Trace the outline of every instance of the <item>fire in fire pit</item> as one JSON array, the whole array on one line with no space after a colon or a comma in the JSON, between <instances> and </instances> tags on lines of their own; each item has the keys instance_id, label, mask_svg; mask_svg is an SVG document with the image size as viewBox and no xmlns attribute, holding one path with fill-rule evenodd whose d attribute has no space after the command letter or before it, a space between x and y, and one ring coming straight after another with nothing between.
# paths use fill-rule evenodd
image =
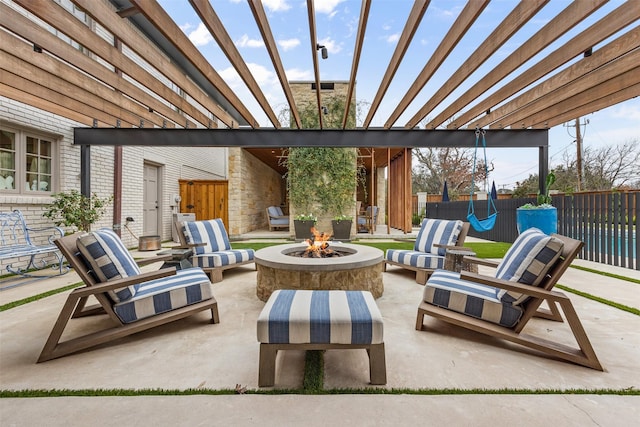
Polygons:
<instances>
[{"instance_id":1,"label":"fire in fire pit","mask_svg":"<svg viewBox=\"0 0 640 427\"><path fill-rule=\"evenodd\" d=\"M332 235L331 233L319 232L314 226L310 230L312 234L311 238L305 240L308 246L304 251L291 253L290 255L305 258L316 258L339 257L344 255L341 251L334 250L329 247L329 240Z\"/></svg>"}]
</instances>

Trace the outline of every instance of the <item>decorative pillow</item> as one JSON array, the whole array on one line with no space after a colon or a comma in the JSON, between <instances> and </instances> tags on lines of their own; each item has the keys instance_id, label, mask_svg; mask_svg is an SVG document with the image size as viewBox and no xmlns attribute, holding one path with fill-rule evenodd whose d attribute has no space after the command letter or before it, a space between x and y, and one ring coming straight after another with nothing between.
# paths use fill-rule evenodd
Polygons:
<instances>
[{"instance_id":1,"label":"decorative pillow","mask_svg":"<svg viewBox=\"0 0 640 427\"><path fill-rule=\"evenodd\" d=\"M93 272L100 282L106 282L110 280L134 276L140 274L140 270L137 264L116 233L108 229L104 229L97 231L91 232L80 237L77 242L77 246L81 254L92 268ZM135 296L136 291L134 285L113 290L108 292L111 297L116 303L127 300Z\"/></svg>"},{"instance_id":2,"label":"decorative pillow","mask_svg":"<svg viewBox=\"0 0 640 427\"><path fill-rule=\"evenodd\" d=\"M219 218L213 220L185 222L183 228L185 239L188 244L204 244L193 248L196 255L232 249L223 221Z\"/></svg>"},{"instance_id":3,"label":"decorative pillow","mask_svg":"<svg viewBox=\"0 0 640 427\"><path fill-rule=\"evenodd\" d=\"M512 281L534 286L538 286L560 256L563 248L563 242L556 238L545 234L537 228L530 228L520 234L508 251L496 270L495 278ZM510 302L515 305L520 304L526 300L528 296L518 293L501 290L497 296L504 302Z\"/></svg>"},{"instance_id":4,"label":"decorative pillow","mask_svg":"<svg viewBox=\"0 0 640 427\"><path fill-rule=\"evenodd\" d=\"M463 222L458 220L454 221L448 220L431 219L425 218L423 221L414 246L414 250L444 256L446 253L446 248L434 246L437 245L455 245L463 226Z\"/></svg>"}]
</instances>

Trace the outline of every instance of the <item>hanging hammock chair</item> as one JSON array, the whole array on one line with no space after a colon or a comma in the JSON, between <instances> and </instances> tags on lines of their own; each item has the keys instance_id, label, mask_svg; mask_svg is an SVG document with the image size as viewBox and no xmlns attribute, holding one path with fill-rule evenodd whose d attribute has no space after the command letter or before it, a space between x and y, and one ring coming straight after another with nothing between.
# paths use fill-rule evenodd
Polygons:
<instances>
[{"instance_id":1,"label":"hanging hammock chair","mask_svg":"<svg viewBox=\"0 0 640 427\"><path fill-rule=\"evenodd\" d=\"M479 141L479 136L482 135L482 143L484 154L485 182L485 191L488 196L488 173L486 151L485 130L476 129L475 149L473 162L472 177L467 219L471 226L478 232L485 232L494 228L497 217L497 210L492 197L489 196L487 202L487 215L485 219L480 219L476 216L474 207L473 196L475 185L476 164Z\"/></svg>"}]
</instances>

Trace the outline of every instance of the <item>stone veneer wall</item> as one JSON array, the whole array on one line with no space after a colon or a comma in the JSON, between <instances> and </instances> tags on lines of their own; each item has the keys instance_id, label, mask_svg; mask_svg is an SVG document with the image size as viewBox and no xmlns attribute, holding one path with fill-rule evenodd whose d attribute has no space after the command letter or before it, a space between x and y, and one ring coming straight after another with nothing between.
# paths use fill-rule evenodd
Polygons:
<instances>
[{"instance_id":1,"label":"stone veneer wall","mask_svg":"<svg viewBox=\"0 0 640 427\"><path fill-rule=\"evenodd\" d=\"M229 231L230 236L235 236L258 229L268 229L268 224L266 216L266 207L273 205L279 205L284 202L286 197L285 184L281 175L245 150L237 147L229 149Z\"/></svg>"},{"instance_id":2,"label":"stone veneer wall","mask_svg":"<svg viewBox=\"0 0 640 427\"><path fill-rule=\"evenodd\" d=\"M376 169L376 182L377 194L376 203L379 208L379 212L378 217L377 224L384 224L388 223L385 221L387 202L387 192L385 174L385 167L381 167Z\"/></svg>"}]
</instances>

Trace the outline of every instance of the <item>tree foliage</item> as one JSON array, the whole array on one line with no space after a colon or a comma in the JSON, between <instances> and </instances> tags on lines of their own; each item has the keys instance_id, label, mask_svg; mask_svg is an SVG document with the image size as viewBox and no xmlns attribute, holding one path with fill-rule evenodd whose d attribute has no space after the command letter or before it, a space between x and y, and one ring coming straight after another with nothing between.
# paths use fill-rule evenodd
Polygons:
<instances>
[{"instance_id":1,"label":"tree foliage","mask_svg":"<svg viewBox=\"0 0 640 427\"><path fill-rule=\"evenodd\" d=\"M68 192L63 192L52 194L54 201L42 215L53 220L57 226L63 225L70 227L75 227L79 230L84 231L89 231L92 224L99 220L105 212L107 207L113 199L113 195L107 198L99 198L95 192L89 197L87 197L76 190L71 190Z\"/></svg>"},{"instance_id":2,"label":"tree foliage","mask_svg":"<svg viewBox=\"0 0 640 427\"><path fill-rule=\"evenodd\" d=\"M583 166L583 176L581 190L586 191L609 190L616 188L621 189L640 189L640 149L637 138L617 145L611 145L599 148L585 147L582 158ZM562 163L553 168L556 178L554 188L561 192L570 194L576 192L578 187L577 156L565 153L562 159ZM517 183L514 193L514 197L525 197L538 191L538 174L531 174L526 180Z\"/></svg>"},{"instance_id":3,"label":"tree foliage","mask_svg":"<svg viewBox=\"0 0 640 427\"><path fill-rule=\"evenodd\" d=\"M485 171L484 159L477 158L475 177L473 173L473 162L474 150L457 147L448 147L444 148L433 148L415 149L414 154L417 164L413 167L412 189L417 192L422 191L430 193L441 193L446 180L450 198L455 200L459 194L470 192L471 188L472 177L475 181L475 189L479 188L479 184L486 180L488 175ZM489 173L495 169L491 161L486 168Z\"/></svg>"}]
</instances>

